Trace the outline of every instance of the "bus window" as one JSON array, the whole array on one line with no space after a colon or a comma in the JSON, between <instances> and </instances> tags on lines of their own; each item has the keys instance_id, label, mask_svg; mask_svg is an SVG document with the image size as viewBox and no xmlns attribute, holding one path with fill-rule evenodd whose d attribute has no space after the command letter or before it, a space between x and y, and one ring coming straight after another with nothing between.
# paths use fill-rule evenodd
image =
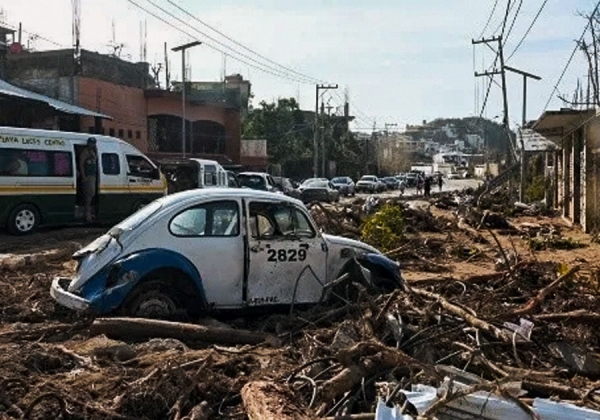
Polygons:
<instances>
[{"instance_id":1,"label":"bus window","mask_svg":"<svg viewBox=\"0 0 600 420\"><path fill-rule=\"evenodd\" d=\"M120 165L119 158L118 154L114 153L102 153L101 158L102 166L102 170L103 174L108 175L120 175Z\"/></svg>"},{"instance_id":2,"label":"bus window","mask_svg":"<svg viewBox=\"0 0 600 420\"><path fill-rule=\"evenodd\" d=\"M10 176L49 177L69 177L73 176L72 154L70 152L35 150L11 149L0 149L0 175Z\"/></svg>"}]
</instances>

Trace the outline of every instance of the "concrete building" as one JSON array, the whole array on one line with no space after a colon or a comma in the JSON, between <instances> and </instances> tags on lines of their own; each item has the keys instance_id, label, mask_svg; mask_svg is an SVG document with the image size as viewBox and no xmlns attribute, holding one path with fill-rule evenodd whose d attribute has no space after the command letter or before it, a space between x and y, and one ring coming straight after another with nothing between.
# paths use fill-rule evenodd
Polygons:
<instances>
[{"instance_id":1,"label":"concrete building","mask_svg":"<svg viewBox=\"0 0 600 420\"><path fill-rule=\"evenodd\" d=\"M600 230L600 117L595 110L582 110L562 109L558 111L546 111L532 124L531 128L557 146L557 151L547 154L548 158L546 167L552 167L551 200L556 208L560 209L564 218L573 224L582 226L585 232L596 232Z\"/></svg>"},{"instance_id":2,"label":"concrete building","mask_svg":"<svg viewBox=\"0 0 600 420\"><path fill-rule=\"evenodd\" d=\"M7 77L11 83L38 93L109 116L112 120L106 120L78 115L62 118L57 128L63 130L97 133L118 137L134 145L154 159L176 157L182 153L182 111L181 86L175 91L157 89L155 82L149 74L149 63L131 63L116 57L82 50L80 60L76 60L72 49L12 54L8 54ZM241 119L244 101L249 97L250 83L237 74L225 80L225 90L219 82L219 89L215 90L199 82L186 83L186 152L191 156L216 159L225 164L243 165L241 158ZM203 89L190 89L195 85Z\"/></svg>"}]
</instances>

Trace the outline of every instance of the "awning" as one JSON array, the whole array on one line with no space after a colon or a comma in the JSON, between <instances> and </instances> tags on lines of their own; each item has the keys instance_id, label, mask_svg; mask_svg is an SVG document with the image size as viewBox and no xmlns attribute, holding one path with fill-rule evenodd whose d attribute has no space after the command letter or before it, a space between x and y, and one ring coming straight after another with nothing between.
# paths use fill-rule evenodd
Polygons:
<instances>
[{"instance_id":1,"label":"awning","mask_svg":"<svg viewBox=\"0 0 600 420\"><path fill-rule=\"evenodd\" d=\"M4 80L0 80L0 96L4 96L17 98L44 103L58 111L69 114L103 118L104 119L112 119L112 117L102 114L77 106L43 95L23 89L8 83Z\"/></svg>"}]
</instances>

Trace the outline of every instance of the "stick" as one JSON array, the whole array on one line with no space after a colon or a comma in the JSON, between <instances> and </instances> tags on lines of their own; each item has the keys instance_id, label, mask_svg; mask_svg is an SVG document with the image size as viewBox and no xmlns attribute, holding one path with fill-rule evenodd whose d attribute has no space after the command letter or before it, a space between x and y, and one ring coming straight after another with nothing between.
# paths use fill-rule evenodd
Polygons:
<instances>
[{"instance_id":1,"label":"stick","mask_svg":"<svg viewBox=\"0 0 600 420\"><path fill-rule=\"evenodd\" d=\"M524 315L529 314L539 307L543 302L547 296L557 289L564 281L579 271L580 266L574 266L566 273L557 278L557 279L544 288L540 290L536 296L531 299L523 306L519 308L502 317L507 317L520 316Z\"/></svg>"},{"instance_id":2,"label":"stick","mask_svg":"<svg viewBox=\"0 0 600 420\"><path fill-rule=\"evenodd\" d=\"M491 229L488 229L488 231L493 238L497 245L505 262L506 266L506 268L511 277L513 277L513 271L510 265L510 262L500 242L497 237Z\"/></svg>"},{"instance_id":3,"label":"stick","mask_svg":"<svg viewBox=\"0 0 600 420\"><path fill-rule=\"evenodd\" d=\"M97 335L104 334L109 337L145 338L175 338L184 341L199 341L223 344L258 344L267 340L270 336L263 333L216 327L208 327L194 324L136 318L101 318L94 321L90 329L90 335Z\"/></svg>"},{"instance_id":4,"label":"stick","mask_svg":"<svg viewBox=\"0 0 600 420\"><path fill-rule=\"evenodd\" d=\"M581 309L569 312L561 313L539 314L534 316L534 320L538 320L551 322L554 321L566 321L588 323L592 323L592 324L600 322L600 313L594 313Z\"/></svg>"}]
</instances>

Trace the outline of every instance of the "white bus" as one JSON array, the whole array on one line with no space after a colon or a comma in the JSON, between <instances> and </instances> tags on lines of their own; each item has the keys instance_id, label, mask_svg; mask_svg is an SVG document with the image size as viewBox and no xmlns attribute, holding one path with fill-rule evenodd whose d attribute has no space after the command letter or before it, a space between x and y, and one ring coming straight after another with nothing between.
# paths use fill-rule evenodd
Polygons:
<instances>
[{"instance_id":1,"label":"white bus","mask_svg":"<svg viewBox=\"0 0 600 420\"><path fill-rule=\"evenodd\" d=\"M81 154L91 136L96 140L97 158L97 178L96 193L92 201L93 217L104 224L117 222L155 199L165 195L167 191L166 180L152 161L132 145L117 138L99 135L6 127L0 127L0 228L4 227L12 234L21 235L31 233L40 225L64 225L85 222L83 183L78 163Z\"/></svg>"}]
</instances>

